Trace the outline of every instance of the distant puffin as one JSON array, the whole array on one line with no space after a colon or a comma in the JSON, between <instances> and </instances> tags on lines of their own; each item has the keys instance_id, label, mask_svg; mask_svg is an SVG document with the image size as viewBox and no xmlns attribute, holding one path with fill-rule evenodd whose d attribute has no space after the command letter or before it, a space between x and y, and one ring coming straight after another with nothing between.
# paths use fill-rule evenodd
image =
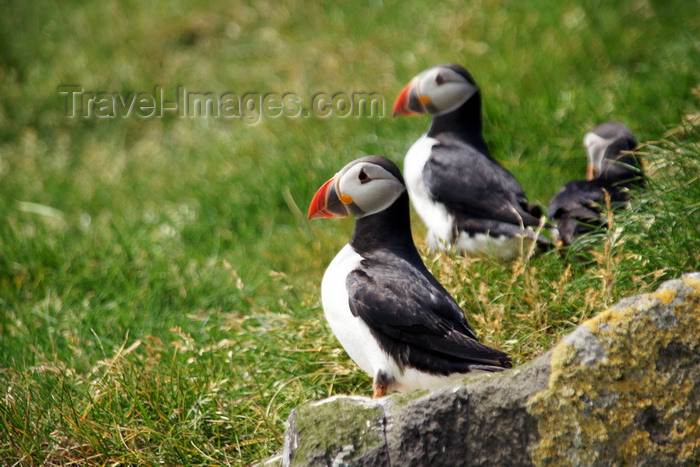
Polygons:
<instances>
[{"instance_id":1,"label":"distant puffin","mask_svg":"<svg viewBox=\"0 0 700 467\"><path fill-rule=\"evenodd\" d=\"M583 143L586 149L588 161L587 180L569 181L551 200L548 209L549 216L556 224L555 236L558 237L560 245L570 245L577 236L604 226L606 222L601 213L602 207L605 203L604 191L609 193L612 208L624 206L629 199L628 188L640 188L644 183L641 161L633 151L637 146L637 141L627 126L618 122L605 122L584 136Z\"/></svg>"},{"instance_id":2,"label":"distant puffin","mask_svg":"<svg viewBox=\"0 0 700 467\"><path fill-rule=\"evenodd\" d=\"M411 202L428 229L428 243L431 249L455 250L460 253L486 253L504 259L517 257L523 236L536 240L539 246L549 246L548 239L538 235L531 229L539 226L542 213L539 207L530 203L517 180L491 156L482 135L481 98L479 89L471 75L461 65L445 64L427 69L412 79L399 94L393 108L393 116L432 114L433 118L429 130L412 145L404 159L404 173Z\"/></svg>"},{"instance_id":3,"label":"distant puffin","mask_svg":"<svg viewBox=\"0 0 700 467\"><path fill-rule=\"evenodd\" d=\"M501 371L512 366L507 354L481 344L468 324L462 311L455 301L427 269L421 259L413 241L410 224L409 201L405 185L398 167L388 159L380 156L368 156L351 162L318 190L311 201L308 215L309 219L356 216L352 239L329 264L322 281L322 302L326 317L334 333L351 358L373 378L374 397L382 397L388 392L439 387L450 379L474 371Z\"/></svg>"}]
</instances>

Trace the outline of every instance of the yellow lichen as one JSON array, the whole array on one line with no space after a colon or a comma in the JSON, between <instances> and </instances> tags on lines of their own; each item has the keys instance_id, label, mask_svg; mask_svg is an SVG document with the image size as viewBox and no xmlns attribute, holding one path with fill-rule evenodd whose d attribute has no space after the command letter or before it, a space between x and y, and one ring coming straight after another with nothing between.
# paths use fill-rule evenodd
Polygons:
<instances>
[{"instance_id":1,"label":"yellow lichen","mask_svg":"<svg viewBox=\"0 0 700 467\"><path fill-rule=\"evenodd\" d=\"M676 295L675 291L667 289L652 294L652 296L660 301L665 306L671 303L675 299Z\"/></svg>"},{"instance_id":2,"label":"yellow lichen","mask_svg":"<svg viewBox=\"0 0 700 467\"><path fill-rule=\"evenodd\" d=\"M695 406L691 399L699 379L693 371L677 372L656 370L661 358L666 366L673 365L676 355L667 355L670 349L680 348L697 353L700 330L700 279L677 280L675 288L668 287L649 295L625 307L605 311L584 323L604 349L605 355L590 365L580 364L575 344L564 341L554 348L550 359L551 371L548 388L534 395L528 402L528 412L537 419L541 441L531 452L534 464L575 465L612 462L633 463L651 459L690 462L700 456L698 414L689 413ZM678 320L673 327L662 329L654 325L652 314L666 312L658 307L669 307ZM685 298L674 305L681 287L685 288Z\"/></svg>"},{"instance_id":3,"label":"yellow lichen","mask_svg":"<svg viewBox=\"0 0 700 467\"><path fill-rule=\"evenodd\" d=\"M689 276L682 278L682 281L687 285L697 290L698 289L700 288L700 275L696 276Z\"/></svg>"}]
</instances>

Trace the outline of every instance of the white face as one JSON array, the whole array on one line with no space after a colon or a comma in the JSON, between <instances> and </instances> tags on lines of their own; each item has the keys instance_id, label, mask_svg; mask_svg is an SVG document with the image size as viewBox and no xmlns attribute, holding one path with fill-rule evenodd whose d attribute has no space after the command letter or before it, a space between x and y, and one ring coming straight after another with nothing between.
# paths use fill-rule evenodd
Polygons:
<instances>
[{"instance_id":1,"label":"white face","mask_svg":"<svg viewBox=\"0 0 700 467\"><path fill-rule=\"evenodd\" d=\"M361 162L346 166L336 177L336 191L338 196L345 205L349 212L359 218L382 211L390 206L405 190L404 184L381 166L367 162Z\"/></svg>"},{"instance_id":2,"label":"white face","mask_svg":"<svg viewBox=\"0 0 700 467\"><path fill-rule=\"evenodd\" d=\"M587 152L588 164L596 169L596 174L601 174L603 162L606 150L611 143L615 140L614 138L606 139L593 132L589 132L584 137L583 142Z\"/></svg>"},{"instance_id":3,"label":"white face","mask_svg":"<svg viewBox=\"0 0 700 467\"><path fill-rule=\"evenodd\" d=\"M452 111L458 108L474 95L478 91L477 87L461 75L450 68L442 67L434 67L423 72L415 78L415 89L418 96L426 111L434 115L441 115Z\"/></svg>"}]
</instances>

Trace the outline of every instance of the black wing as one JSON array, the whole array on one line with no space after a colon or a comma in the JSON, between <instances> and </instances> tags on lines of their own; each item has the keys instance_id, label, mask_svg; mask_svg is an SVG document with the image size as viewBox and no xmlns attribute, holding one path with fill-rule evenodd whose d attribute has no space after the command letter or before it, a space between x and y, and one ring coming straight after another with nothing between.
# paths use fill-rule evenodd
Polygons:
<instances>
[{"instance_id":1,"label":"black wing","mask_svg":"<svg viewBox=\"0 0 700 467\"><path fill-rule=\"evenodd\" d=\"M538 206L529 203L520 185L513 176L493 159L481 153L470 145L455 141L447 144L440 144L433 146L432 153L423 169L423 180L428 190L436 200L445 204L451 211L461 213L468 217L484 218L519 225L521 221L526 226L538 226L541 212Z\"/></svg>"},{"instance_id":2,"label":"black wing","mask_svg":"<svg viewBox=\"0 0 700 467\"><path fill-rule=\"evenodd\" d=\"M568 183L554 195L548 207L548 213L550 218L555 220L565 215L572 215L576 217L596 217L600 211L595 207L603 202L603 192L601 188L597 183L590 181L573 181Z\"/></svg>"},{"instance_id":3,"label":"black wing","mask_svg":"<svg viewBox=\"0 0 700 467\"><path fill-rule=\"evenodd\" d=\"M629 198L627 191L619 189L616 185L605 186L600 179L588 181L581 180L568 182L552 199L548 207L548 212L551 219L557 222L557 227L560 237L565 244L571 244L576 236L583 234L604 226L606 222L601 213L605 202L605 192L609 193L612 209L618 208L625 204Z\"/></svg>"},{"instance_id":4,"label":"black wing","mask_svg":"<svg viewBox=\"0 0 700 467\"><path fill-rule=\"evenodd\" d=\"M569 181L551 200L548 208L548 212L551 219L556 219L567 213L571 214L577 217L595 217L601 212L601 208L605 203L605 198L604 191L610 195L610 200L613 210L622 207L629 201L629 193L623 186L603 183L599 180L585 181Z\"/></svg>"},{"instance_id":5,"label":"black wing","mask_svg":"<svg viewBox=\"0 0 700 467\"><path fill-rule=\"evenodd\" d=\"M365 321L384 350L395 358L399 365L409 365L425 371L444 374L469 371L475 367L484 366L493 366L492 370L510 367L510 359L506 354L479 343L457 304L432 276L428 277L409 263L397 260L395 265L365 260L361 269L350 272L346 281L351 312Z\"/></svg>"}]
</instances>

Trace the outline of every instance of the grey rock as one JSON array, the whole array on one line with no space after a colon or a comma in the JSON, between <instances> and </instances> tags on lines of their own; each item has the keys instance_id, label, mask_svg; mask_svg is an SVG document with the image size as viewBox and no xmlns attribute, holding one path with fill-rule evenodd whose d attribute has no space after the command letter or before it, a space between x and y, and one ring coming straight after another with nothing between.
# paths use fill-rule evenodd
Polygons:
<instances>
[{"instance_id":1,"label":"grey rock","mask_svg":"<svg viewBox=\"0 0 700 467\"><path fill-rule=\"evenodd\" d=\"M569 343L578 349L578 356L580 364L592 367L598 362L605 358L605 350L594 334L586 327L581 326L563 338L563 341Z\"/></svg>"}]
</instances>

